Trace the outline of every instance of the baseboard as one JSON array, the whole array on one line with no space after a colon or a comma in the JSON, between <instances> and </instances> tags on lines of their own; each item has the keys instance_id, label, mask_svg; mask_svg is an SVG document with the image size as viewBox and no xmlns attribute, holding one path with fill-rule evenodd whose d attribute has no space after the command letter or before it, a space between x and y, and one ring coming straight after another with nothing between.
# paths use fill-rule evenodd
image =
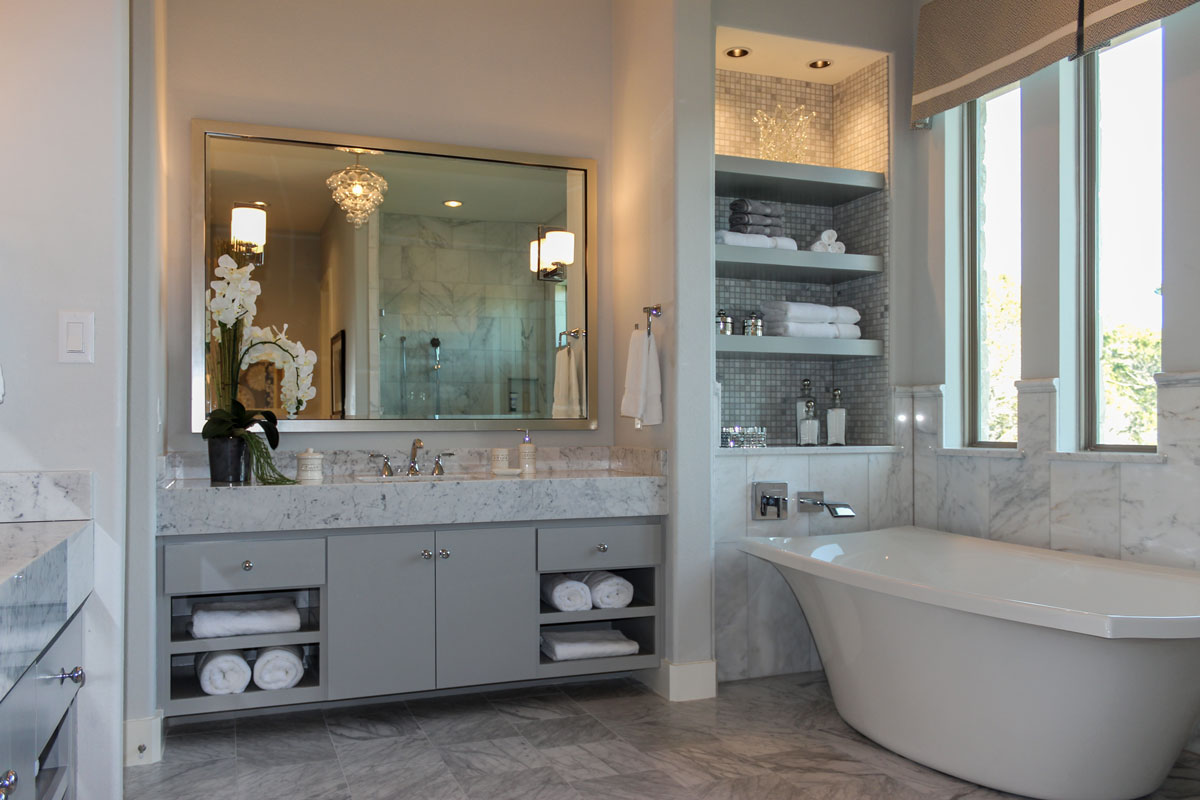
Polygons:
<instances>
[{"instance_id":1,"label":"baseboard","mask_svg":"<svg viewBox=\"0 0 1200 800\"><path fill-rule=\"evenodd\" d=\"M162 710L157 710L155 715L147 718L127 719L124 724L124 766L147 765L161 761L163 754L164 720Z\"/></svg>"},{"instance_id":2,"label":"baseboard","mask_svg":"<svg viewBox=\"0 0 1200 800\"><path fill-rule=\"evenodd\" d=\"M678 702L716 697L716 660L711 660L675 664L664 658L659 668L634 672L632 676L646 685L659 695L673 702Z\"/></svg>"}]
</instances>

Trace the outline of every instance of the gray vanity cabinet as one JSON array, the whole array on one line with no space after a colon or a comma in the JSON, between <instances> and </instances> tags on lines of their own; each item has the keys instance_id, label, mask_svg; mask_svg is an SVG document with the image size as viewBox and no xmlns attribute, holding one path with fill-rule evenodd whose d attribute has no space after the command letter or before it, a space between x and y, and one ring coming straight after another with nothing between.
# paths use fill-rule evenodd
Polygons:
<instances>
[{"instance_id":1,"label":"gray vanity cabinet","mask_svg":"<svg viewBox=\"0 0 1200 800\"><path fill-rule=\"evenodd\" d=\"M435 687L435 536L433 530L332 536L327 541L328 621L328 698L337 699L428 690Z\"/></svg>"},{"instance_id":2,"label":"gray vanity cabinet","mask_svg":"<svg viewBox=\"0 0 1200 800\"><path fill-rule=\"evenodd\" d=\"M437 532L437 686L443 688L531 679L536 677L538 657L538 631L533 621L538 605L538 583L532 576L536 555L536 535L534 527L463 529Z\"/></svg>"},{"instance_id":3,"label":"gray vanity cabinet","mask_svg":"<svg viewBox=\"0 0 1200 800\"><path fill-rule=\"evenodd\" d=\"M10 770L16 775L15 786L4 796L10 800L23 800L35 798L35 763L37 759L37 740L35 730L36 708L34 672L29 671L18 681L0 703L0 758L0 779Z\"/></svg>"}]
</instances>

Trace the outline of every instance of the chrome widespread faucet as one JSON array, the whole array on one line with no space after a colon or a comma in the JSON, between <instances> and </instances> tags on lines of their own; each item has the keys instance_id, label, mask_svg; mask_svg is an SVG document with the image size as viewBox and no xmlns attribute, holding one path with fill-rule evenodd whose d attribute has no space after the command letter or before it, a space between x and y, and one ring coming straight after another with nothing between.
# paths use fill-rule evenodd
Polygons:
<instances>
[{"instance_id":1,"label":"chrome widespread faucet","mask_svg":"<svg viewBox=\"0 0 1200 800\"><path fill-rule=\"evenodd\" d=\"M383 462L380 473L380 477L391 477L395 474L390 463L390 458L386 455L373 453L368 457L373 458L382 458Z\"/></svg>"},{"instance_id":2,"label":"chrome widespread faucet","mask_svg":"<svg viewBox=\"0 0 1200 800\"><path fill-rule=\"evenodd\" d=\"M413 440L410 452L409 463L407 471L407 476L416 476L420 475L420 469L417 463L417 459L418 451L424 447L423 441L419 438Z\"/></svg>"}]
</instances>

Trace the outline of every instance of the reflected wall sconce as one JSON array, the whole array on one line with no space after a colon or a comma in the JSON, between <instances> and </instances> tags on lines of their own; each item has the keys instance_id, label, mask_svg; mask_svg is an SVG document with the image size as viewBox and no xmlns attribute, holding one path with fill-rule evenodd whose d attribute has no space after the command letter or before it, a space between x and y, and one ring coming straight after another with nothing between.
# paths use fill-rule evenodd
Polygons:
<instances>
[{"instance_id":1,"label":"reflected wall sconce","mask_svg":"<svg viewBox=\"0 0 1200 800\"><path fill-rule=\"evenodd\" d=\"M357 230L381 204L388 189L387 181L381 176L359 163L362 154L381 155L382 151L361 148L345 147L335 147L336 150L355 154L355 163L332 174L326 181L327 188L331 190L333 199L346 214L347 221L353 224Z\"/></svg>"},{"instance_id":2,"label":"reflected wall sconce","mask_svg":"<svg viewBox=\"0 0 1200 800\"><path fill-rule=\"evenodd\" d=\"M563 228L538 226L538 238L530 242L530 269L536 276L539 281L561 282L566 278L564 268L574 263L575 239L574 233Z\"/></svg>"},{"instance_id":3,"label":"reflected wall sconce","mask_svg":"<svg viewBox=\"0 0 1200 800\"><path fill-rule=\"evenodd\" d=\"M230 234L231 244L234 254L244 259L246 264L258 266L263 263L266 238L266 214L267 204L263 202L245 203L235 203L232 210Z\"/></svg>"}]
</instances>

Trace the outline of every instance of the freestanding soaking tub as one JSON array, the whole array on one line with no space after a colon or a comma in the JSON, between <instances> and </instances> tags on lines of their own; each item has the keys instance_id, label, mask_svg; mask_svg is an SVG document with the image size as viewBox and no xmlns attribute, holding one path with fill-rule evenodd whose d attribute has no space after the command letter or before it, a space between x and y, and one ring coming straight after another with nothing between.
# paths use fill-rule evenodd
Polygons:
<instances>
[{"instance_id":1,"label":"freestanding soaking tub","mask_svg":"<svg viewBox=\"0 0 1200 800\"><path fill-rule=\"evenodd\" d=\"M1162 782L1185 743L1200 710L1200 573L1064 553L909 527L801 538L745 538L740 549L776 564L796 594L813 633L839 714L854 728L889 749L931 767L980 784L1028 796L1061 800L1122 800L1150 793Z\"/></svg>"}]
</instances>

